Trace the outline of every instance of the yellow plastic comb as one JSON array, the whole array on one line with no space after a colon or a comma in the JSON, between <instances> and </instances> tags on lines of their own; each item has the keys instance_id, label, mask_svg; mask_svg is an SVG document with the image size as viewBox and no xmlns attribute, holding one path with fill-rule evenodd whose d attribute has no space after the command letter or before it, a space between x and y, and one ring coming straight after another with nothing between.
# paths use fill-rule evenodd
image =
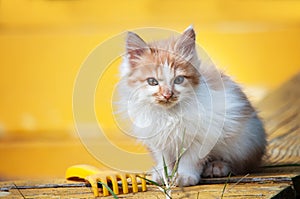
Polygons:
<instances>
[{"instance_id":1,"label":"yellow plastic comb","mask_svg":"<svg viewBox=\"0 0 300 199\"><path fill-rule=\"evenodd\" d=\"M105 184L106 186L102 186L103 196L108 196L110 191L105 187L109 185L108 182L110 182L112 186L112 190L116 195L120 194L119 190L118 181L122 182L122 194L128 194L130 189L134 193L139 191L138 182L137 184L136 174L120 173L115 171L109 170L101 170L93 166L82 164L80 165L75 165L68 168L66 172L66 180L83 180L87 181L91 184L94 196L99 196L98 182L101 182L101 184ZM140 177L141 185L141 191L145 191L147 190L145 178L145 174L141 174L141 179ZM131 182L131 188L128 184L128 178Z\"/></svg>"}]
</instances>

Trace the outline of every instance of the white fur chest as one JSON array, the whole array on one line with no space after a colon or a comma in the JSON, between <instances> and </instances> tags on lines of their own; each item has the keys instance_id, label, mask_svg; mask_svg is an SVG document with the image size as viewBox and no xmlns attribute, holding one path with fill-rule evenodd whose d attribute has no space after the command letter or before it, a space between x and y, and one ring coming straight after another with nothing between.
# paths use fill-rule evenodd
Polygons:
<instances>
[{"instance_id":1,"label":"white fur chest","mask_svg":"<svg viewBox=\"0 0 300 199\"><path fill-rule=\"evenodd\" d=\"M174 107L171 109L167 110L160 107L155 107L147 108L147 106L138 109L136 105L134 109L132 106L129 111L131 116L133 119L133 132L138 139L142 141L151 148L157 149L171 145L177 146L182 143L183 140L188 143L192 142L195 138L200 141L203 136L201 126L200 111L195 111L195 106L194 108L184 107L184 109L180 108L180 106Z\"/></svg>"}]
</instances>

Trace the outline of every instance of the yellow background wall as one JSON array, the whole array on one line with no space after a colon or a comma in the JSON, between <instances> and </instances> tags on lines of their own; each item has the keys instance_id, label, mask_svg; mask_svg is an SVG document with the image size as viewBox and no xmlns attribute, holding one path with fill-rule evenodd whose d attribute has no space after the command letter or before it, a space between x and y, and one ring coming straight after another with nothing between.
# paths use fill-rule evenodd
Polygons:
<instances>
[{"instance_id":1,"label":"yellow background wall","mask_svg":"<svg viewBox=\"0 0 300 199\"><path fill-rule=\"evenodd\" d=\"M198 41L212 57L219 66L223 67L239 81L244 84L274 88L300 69L299 53L300 49L300 29L299 25L300 17L300 2L296 1L190 1L156 1L142 0L124 1L116 0L107 2L94 0L79 1L17 0L2 0L0 7L0 90L1 94L0 105L0 127L2 132L48 130L72 130L72 91L75 78L81 64L95 46L114 35L129 29L152 26L163 27L181 31L186 28L189 24L193 24L198 34Z\"/></svg>"},{"instance_id":2,"label":"yellow background wall","mask_svg":"<svg viewBox=\"0 0 300 199\"><path fill-rule=\"evenodd\" d=\"M86 0L0 0L0 7L0 104L0 133L3 137L12 135L17 138L29 136L40 137L45 134L57 137L74 132L72 113L72 95L75 79L82 63L91 51L101 42L121 32L141 27L159 27L182 31L189 25L193 24L198 34L197 41L209 54L219 67L224 68L240 82L248 87L271 90L278 86L300 70L300 1L248 1L226 0L199 1L187 0L183 1L163 0L132 0L128 1L116 0L108 1ZM99 104L98 111L100 115L109 114L105 104ZM108 86L118 79L107 80ZM112 121L109 118L106 124L108 128ZM9 171L12 164L8 164L5 172Z\"/></svg>"}]
</instances>

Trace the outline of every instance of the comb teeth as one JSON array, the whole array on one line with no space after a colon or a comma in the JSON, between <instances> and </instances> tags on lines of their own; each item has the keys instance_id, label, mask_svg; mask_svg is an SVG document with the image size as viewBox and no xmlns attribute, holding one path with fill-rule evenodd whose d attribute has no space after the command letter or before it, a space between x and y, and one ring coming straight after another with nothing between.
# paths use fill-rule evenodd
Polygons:
<instances>
[{"instance_id":1,"label":"comb teeth","mask_svg":"<svg viewBox=\"0 0 300 199\"><path fill-rule=\"evenodd\" d=\"M99 181L103 186L103 184L107 185L102 187L103 196L107 196L110 195L109 191L106 187L110 182L112 186L112 190L116 195L120 194L119 186L118 181L121 181L122 189L122 193L125 194L129 193L129 188L134 193L138 192L139 191L139 187L137 181L137 176L134 174L121 174L109 175L105 176L101 174L100 175L96 174L88 176L87 175L86 179L91 185L93 190L94 196L99 196L99 192L98 183ZM146 185L146 181L143 179L141 179L141 191L145 191L147 190ZM130 179L131 185L130 187L128 184L128 179ZM139 175L144 178L145 178L145 175Z\"/></svg>"},{"instance_id":2,"label":"comb teeth","mask_svg":"<svg viewBox=\"0 0 300 199\"><path fill-rule=\"evenodd\" d=\"M76 166L69 167L66 172L66 179L71 180L77 179L78 180L83 179L87 181L91 184L94 196L99 196L99 192L98 183L102 184L102 193L104 197L110 195L109 191L107 188L110 183L112 186L112 190L116 195L120 194L119 187L119 181L121 182L122 188L122 193L125 194L129 193L129 190L135 193L139 191L139 187L137 181L137 174L120 173L113 171L107 170L109 171L104 171L92 166L88 165L74 165ZM145 191L147 190L145 178L145 174L140 175L141 186L140 190ZM131 183L131 186L128 185L128 179Z\"/></svg>"}]
</instances>

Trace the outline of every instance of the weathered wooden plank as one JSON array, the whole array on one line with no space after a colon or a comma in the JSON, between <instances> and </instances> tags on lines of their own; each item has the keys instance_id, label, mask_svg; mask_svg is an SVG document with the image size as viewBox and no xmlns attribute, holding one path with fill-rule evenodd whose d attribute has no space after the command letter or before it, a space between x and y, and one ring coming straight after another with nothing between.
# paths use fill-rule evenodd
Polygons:
<instances>
[{"instance_id":1,"label":"weathered wooden plank","mask_svg":"<svg viewBox=\"0 0 300 199\"><path fill-rule=\"evenodd\" d=\"M237 176L229 178L211 178L203 179L201 185L183 188L175 188L173 192L174 198L188 197L191 198L220 198L223 193L223 198L270 198L275 197L279 198L283 196L290 196L295 194L295 190L291 189L291 185L299 189L300 166L295 166L291 167L276 167L264 168L260 173L252 174L245 176ZM79 182L77 183L64 180L52 180L48 181L28 181L6 182L0 183L1 191L5 190L10 192L7 198L65 198L94 198L91 188L85 186L85 183ZM148 185L148 192L143 192L119 195L119 198L164 198L164 196L156 187ZM226 191L222 192L227 181ZM102 197L105 198L112 198L110 197ZM298 180L298 182L293 182Z\"/></svg>"},{"instance_id":2,"label":"weathered wooden plank","mask_svg":"<svg viewBox=\"0 0 300 199\"><path fill-rule=\"evenodd\" d=\"M27 189L19 190L15 189L11 190L9 195L6 196L6 198L94 198L93 194L91 190L87 188L50 188L46 189Z\"/></svg>"},{"instance_id":3,"label":"weathered wooden plank","mask_svg":"<svg viewBox=\"0 0 300 199\"><path fill-rule=\"evenodd\" d=\"M258 198L256 197L265 198L271 198L275 196L282 191L290 187L290 183L276 183L278 184L270 183L241 183L237 184L233 184L227 185L225 191L223 192L224 186L223 184L208 185L204 185L188 187L183 189L175 188L172 195L176 198L186 197L191 198L195 198L199 195L200 198L220 198L222 194L223 194L224 198ZM24 189L20 190L14 189L10 190L10 195L6 196L6 198L61 198L94 198L91 188L71 188L56 188L34 189ZM150 186L148 192L140 192L136 193L124 194L119 195L119 198L164 198L164 194L159 191L156 187ZM101 198L113 198L111 197L98 197Z\"/></svg>"},{"instance_id":4,"label":"weathered wooden plank","mask_svg":"<svg viewBox=\"0 0 300 199\"><path fill-rule=\"evenodd\" d=\"M290 80L284 84L276 90L272 92L258 103L257 106L261 111L260 114L264 121L267 134L267 138L268 142L267 151L264 162L265 165L275 165L296 164L300 164L300 88L299 90L300 82L300 72Z\"/></svg>"},{"instance_id":5,"label":"weathered wooden plank","mask_svg":"<svg viewBox=\"0 0 300 199\"><path fill-rule=\"evenodd\" d=\"M40 180L26 181L21 181L11 182L13 181L5 182L1 182L0 185L2 193L9 190L10 194L5 197L8 198L64 198L62 197L69 198L94 198L90 187L87 187L85 183L70 182L65 180L55 179L57 180L38 181Z\"/></svg>"}]
</instances>

